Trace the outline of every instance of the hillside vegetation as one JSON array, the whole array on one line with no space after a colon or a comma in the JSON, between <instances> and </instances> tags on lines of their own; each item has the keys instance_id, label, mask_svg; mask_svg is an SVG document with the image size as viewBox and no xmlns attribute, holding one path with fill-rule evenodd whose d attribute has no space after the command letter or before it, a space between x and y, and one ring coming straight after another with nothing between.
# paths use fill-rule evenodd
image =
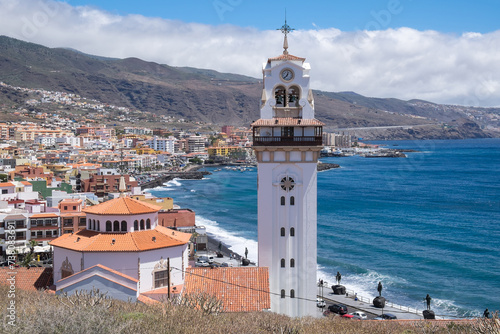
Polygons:
<instances>
[{"instance_id":1,"label":"hillside vegetation","mask_svg":"<svg viewBox=\"0 0 500 334\"><path fill-rule=\"evenodd\" d=\"M217 333L345 333L369 334L378 333L462 333L499 333L500 325L497 319L478 319L466 323L436 322L421 321L417 322L375 321L356 321L335 317L292 319L284 316L266 312L208 314L196 309L164 303L157 305L112 301L111 306L105 301L92 306L81 303L71 303L64 297L60 297L44 292L27 292L18 290L14 299L0 297L1 317L6 320L0 326L0 332L5 333L143 333L202 333L206 334ZM7 308L11 300L15 300L16 310L16 318L15 327L8 325ZM8 287L0 285L0 295L7 296Z\"/></svg>"},{"instance_id":2,"label":"hillside vegetation","mask_svg":"<svg viewBox=\"0 0 500 334\"><path fill-rule=\"evenodd\" d=\"M14 87L36 88L77 94L88 99L95 99L105 103L172 117L221 125L248 126L259 117L259 108L262 86L261 80L245 76L187 67L176 67L144 61L136 58L118 59L88 55L74 50L58 48L49 48L0 35L0 80ZM447 106L417 100L409 101L387 98L368 98L352 92L330 92L314 91L315 99L316 118L324 122L327 130L343 128L402 126L418 125L418 131L385 129L376 133L376 137L389 139L402 138L465 138L486 137L499 134L495 131L500 125L500 109ZM0 90L0 102L23 99L15 96L5 97L4 92ZM370 137L371 132L366 134L361 132L366 137Z\"/></svg>"}]
</instances>

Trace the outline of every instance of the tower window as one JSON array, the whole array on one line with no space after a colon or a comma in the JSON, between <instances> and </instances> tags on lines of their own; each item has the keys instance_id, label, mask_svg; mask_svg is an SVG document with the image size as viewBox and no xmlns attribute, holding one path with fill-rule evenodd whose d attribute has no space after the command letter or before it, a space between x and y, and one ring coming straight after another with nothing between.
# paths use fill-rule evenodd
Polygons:
<instances>
[{"instance_id":1,"label":"tower window","mask_svg":"<svg viewBox=\"0 0 500 334\"><path fill-rule=\"evenodd\" d=\"M290 236L293 236L291 237L295 236L295 230L292 226L292 228L290 228Z\"/></svg>"},{"instance_id":2,"label":"tower window","mask_svg":"<svg viewBox=\"0 0 500 334\"><path fill-rule=\"evenodd\" d=\"M139 225L138 220L135 220L134 223L134 231L138 231L139 229Z\"/></svg>"},{"instance_id":3,"label":"tower window","mask_svg":"<svg viewBox=\"0 0 500 334\"><path fill-rule=\"evenodd\" d=\"M295 201L294 196L291 196L290 199L290 204L292 207L295 203Z\"/></svg>"},{"instance_id":4,"label":"tower window","mask_svg":"<svg viewBox=\"0 0 500 334\"><path fill-rule=\"evenodd\" d=\"M285 268L285 260L283 257L281 260L281 267L284 268Z\"/></svg>"},{"instance_id":5,"label":"tower window","mask_svg":"<svg viewBox=\"0 0 500 334\"><path fill-rule=\"evenodd\" d=\"M283 288L281 291L281 298L285 298L285 291Z\"/></svg>"},{"instance_id":6,"label":"tower window","mask_svg":"<svg viewBox=\"0 0 500 334\"><path fill-rule=\"evenodd\" d=\"M280 182L281 188L286 191L288 191L293 190L294 186L294 179L290 177L286 176L287 177L283 177Z\"/></svg>"},{"instance_id":7,"label":"tower window","mask_svg":"<svg viewBox=\"0 0 500 334\"><path fill-rule=\"evenodd\" d=\"M97 224L97 231L100 231L100 222L98 219Z\"/></svg>"},{"instance_id":8,"label":"tower window","mask_svg":"<svg viewBox=\"0 0 500 334\"><path fill-rule=\"evenodd\" d=\"M151 229L151 222L149 218L146 220L146 229Z\"/></svg>"},{"instance_id":9,"label":"tower window","mask_svg":"<svg viewBox=\"0 0 500 334\"><path fill-rule=\"evenodd\" d=\"M285 197L283 196L281 196L281 205L284 206L285 204Z\"/></svg>"},{"instance_id":10,"label":"tower window","mask_svg":"<svg viewBox=\"0 0 500 334\"><path fill-rule=\"evenodd\" d=\"M120 231L119 225L119 221L114 221L113 224L113 231L117 232Z\"/></svg>"},{"instance_id":11,"label":"tower window","mask_svg":"<svg viewBox=\"0 0 500 334\"><path fill-rule=\"evenodd\" d=\"M281 229L281 236L284 237L285 235L285 229L283 226Z\"/></svg>"},{"instance_id":12,"label":"tower window","mask_svg":"<svg viewBox=\"0 0 500 334\"><path fill-rule=\"evenodd\" d=\"M127 232L127 223L126 221L122 221L121 224L121 231L123 232Z\"/></svg>"},{"instance_id":13,"label":"tower window","mask_svg":"<svg viewBox=\"0 0 500 334\"><path fill-rule=\"evenodd\" d=\"M112 230L112 222L110 221L106 221L106 232L111 232Z\"/></svg>"},{"instance_id":14,"label":"tower window","mask_svg":"<svg viewBox=\"0 0 500 334\"><path fill-rule=\"evenodd\" d=\"M281 127L282 137L293 137L294 135L294 127Z\"/></svg>"},{"instance_id":15,"label":"tower window","mask_svg":"<svg viewBox=\"0 0 500 334\"><path fill-rule=\"evenodd\" d=\"M295 267L295 261L292 257L292 259L290 259L290 267L293 267L291 268Z\"/></svg>"},{"instance_id":16,"label":"tower window","mask_svg":"<svg viewBox=\"0 0 500 334\"><path fill-rule=\"evenodd\" d=\"M144 224L144 220L142 218L140 221L140 230L144 230L145 228Z\"/></svg>"},{"instance_id":17,"label":"tower window","mask_svg":"<svg viewBox=\"0 0 500 334\"><path fill-rule=\"evenodd\" d=\"M295 294L294 289L291 289L290 292L290 298L295 298Z\"/></svg>"}]
</instances>

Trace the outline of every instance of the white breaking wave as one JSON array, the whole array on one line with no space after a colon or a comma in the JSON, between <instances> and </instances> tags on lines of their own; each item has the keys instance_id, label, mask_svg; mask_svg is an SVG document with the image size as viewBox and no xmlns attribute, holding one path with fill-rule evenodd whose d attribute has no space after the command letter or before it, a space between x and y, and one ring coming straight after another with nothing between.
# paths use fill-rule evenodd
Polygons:
<instances>
[{"instance_id":1,"label":"white breaking wave","mask_svg":"<svg viewBox=\"0 0 500 334\"><path fill-rule=\"evenodd\" d=\"M175 178L163 184L166 185L168 187L177 187L181 186L181 182L178 181L181 179Z\"/></svg>"},{"instance_id":2,"label":"white breaking wave","mask_svg":"<svg viewBox=\"0 0 500 334\"><path fill-rule=\"evenodd\" d=\"M235 235L220 227L217 222L198 215L196 217L196 226L205 226L208 234L213 235L217 238L216 239L229 246L229 249L238 254L244 257L245 249L246 247L248 250L248 258L253 262L257 263L258 255L258 245L257 241L245 238L241 236Z\"/></svg>"}]
</instances>

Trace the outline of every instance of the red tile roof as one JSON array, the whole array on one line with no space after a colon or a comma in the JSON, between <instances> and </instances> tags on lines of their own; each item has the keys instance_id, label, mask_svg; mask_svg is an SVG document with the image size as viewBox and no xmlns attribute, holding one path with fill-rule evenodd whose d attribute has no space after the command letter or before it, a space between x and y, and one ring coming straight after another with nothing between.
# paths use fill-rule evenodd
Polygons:
<instances>
[{"instance_id":1,"label":"red tile roof","mask_svg":"<svg viewBox=\"0 0 500 334\"><path fill-rule=\"evenodd\" d=\"M37 214L34 214L29 217L31 218L58 218L59 216L57 214L53 213L41 213Z\"/></svg>"},{"instance_id":2,"label":"red tile roof","mask_svg":"<svg viewBox=\"0 0 500 334\"><path fill-rule=\"evenodd\" d=\"M133 199L129 197L120 197L94 206L85 208L82 212L88 213L104 215L132 215L157 212L161 209L161 207L143 202Z\"/></svg>"},{"instance_id":3,"label":"red tile roof","mask_svg":"<svg viewBox=\"0 0 500 334\"><path fill-rule=\"evenodd\" d=\"M44 289L50 287L53 283L52 268L46 267L38 267L28 268L22 267L14 268L14 270L10 270L9 267L2 267L0 270L0 284L6 285L10 285L10 281L6 279L15 278L15 285L17 289L21 289L25 290L36 291L39 289Z\"/></svg>"},{"instance_id":4,"label":"red tile roof","mask_svg":"<svg viewBox=\"0 0 500 334\"><path fill-rule=\"evenodd\" d=\"M251 124L251 126L322 126L326 124L316 119L308 119L288 118L274 118L270 119L260 119Z\"/></svg>"},{"instance_id":5,"label":"red tile roof","mask_svg":"<svg viewBox=\"0 0 500 334\"><path fill-rule=\"evenodd\" d=\"M84 229L75 233L68 234L64 234L51 242L50 245L63 248L77 251L96 252L125 252L142 251L184 245L189 241L192 234L175 231L158 225L155 229L151 230L140 231L124 233L110 233L98 232Z\"/></svg>"},{"instance_id":6,"label":"red tile roof","mask_svg":"<svg viewBox=\"0 0 500 334\"><path fill-rule=\"evenodd\" d=\"M0 183L0 187L15 187L15 185L9 182L3 182L5 183Z\"/></svg>"},{"instance_id":7,"label":"red tile roof","mask_svg":"<svg viewBox=\"0 0 500 334\"><path fill-rule=\"evenodd\" d=\"M282 54L278 56L271 58L268 59L268 62L274 61L289 60L298 60L304 62L306 58L299 57L289 54Z\"/></svg>"},{"instance_id":8,"label":"red tile roof","mask_svg":"<svg viewBox=\"0 0 500 334\"><path fill-rule=\"evenodd\" d=\"M226 312L240 312L259 311L270 308L269 280L268 267L242 267L230 268L187 268L183 293L190 294L204 292L214 296L222 301Z\"/></svg>"}]
</instances>

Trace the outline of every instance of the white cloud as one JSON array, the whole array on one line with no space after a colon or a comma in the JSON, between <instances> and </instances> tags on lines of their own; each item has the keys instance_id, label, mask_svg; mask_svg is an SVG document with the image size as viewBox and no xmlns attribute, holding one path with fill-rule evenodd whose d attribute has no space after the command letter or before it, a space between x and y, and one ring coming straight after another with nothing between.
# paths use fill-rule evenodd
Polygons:
<instances>
[{"instance_id":1,"label":"white cloud","mask_svg":"<svg viewBox=\"0 0 500 334\"><path fill-rule=\"evenodd\" d=\"M313 88L329 91L353 91L367 96L409 99L416 98L442 103L489 106L500 106L500 31L484 34L469 32L460 36L430 31L422 31L406 28L371 31L344 32L331 28L325 29L294 31L289 37L290 53L307 58L312 67L311 75ZM261 65L269 57L277 56L282 50L282 34L275 30L265 31L228 25L213 26L133 15L121 16L90 7L73 7L67 4L50 0L0 0L0 34L52 47L71 47L87 53L118 58L133 57L175 66L189 66L261 77Z\"/></svg>"}]
</instances>

